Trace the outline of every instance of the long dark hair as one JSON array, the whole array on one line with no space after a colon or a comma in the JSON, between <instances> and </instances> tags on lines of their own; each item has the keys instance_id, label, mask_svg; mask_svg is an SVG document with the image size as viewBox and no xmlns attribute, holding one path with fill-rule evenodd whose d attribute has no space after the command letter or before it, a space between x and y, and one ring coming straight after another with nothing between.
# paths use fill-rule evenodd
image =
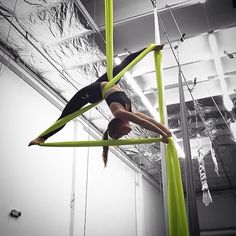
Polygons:
<instances>
[{"instance_id":1,"label":"long dark hair","mask_svg":"<svg viewBox=\"0 0 236 236\"><path fill-rule=\"evenodd\" d=\"M112 119L109 123L106 131L104 132L103 136L103 140L108 140L108 136L113 137L114 137L115 133L116 133L117 127L121 121L121 120L117 118L113 118L115 119ZM103 158L104 166L106 167L108 159L108 153L109 147L107 146L103 146L103 156L102 154Z\"/></svg>"}]
</instances>

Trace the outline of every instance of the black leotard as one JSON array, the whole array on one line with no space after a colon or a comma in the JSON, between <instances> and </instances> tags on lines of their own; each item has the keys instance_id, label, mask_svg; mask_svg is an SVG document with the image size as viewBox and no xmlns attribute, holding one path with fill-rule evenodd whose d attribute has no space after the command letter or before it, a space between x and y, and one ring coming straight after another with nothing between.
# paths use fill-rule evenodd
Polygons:
<instances>
[{"instance_id":1,"label":"black leotard","mask_svg":"<svg viewBox=\"0 0 236 236\"><path fill-rule=\"evenodd\" d=\"M110 103L117 102L119 103L125 108L125 110L128 104L129 110L130 111L132 111L131 106L131 101L123 91L116 91L112 93L105 99L109 107L112 104Z\"/></svg>"}]
</instances>

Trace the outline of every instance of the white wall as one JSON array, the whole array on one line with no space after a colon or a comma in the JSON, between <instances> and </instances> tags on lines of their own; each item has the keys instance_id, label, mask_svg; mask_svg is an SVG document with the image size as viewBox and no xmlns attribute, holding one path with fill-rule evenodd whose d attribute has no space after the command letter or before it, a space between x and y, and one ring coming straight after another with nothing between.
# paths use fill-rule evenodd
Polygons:
<instances>
[{"instance_id":1,"label":"white wall","mask_svg":"<svg viewBox=\"0 0 236 236\"><path fill-rule=\"evenodd\" d=\"M149 184L148 182L144 180L143 182L144 202L144 219L145 231L145 235L152 236L164 236L165 234L165 221L164 210L163 206L164 204L162 197L162 193Z\"/></svg>"},{"instance_id":2,"label":"white wall","mask_svg":"<svg viewBox=\"0 0 236 236\"><path fill-rule=\"evenodd\" d=\"M87 210L86 217L87 222L85 231L86 235L106 236L112 235L117 236L129 236L136 235L136 227L135 220L136 222L135 207L135 192L134 171L122 162L110 152L109 153L108 167L104 169L101 156L102 148L89 148L89 161L88 184ZM86 163L79 159L77 159L79 177L77 182L80 188L76 195L78 204L76 208L77 220L78 223L75 235L83 235L84 230L85 208L85 192L86 188L85 184L86 174Z\"/></svg>"},{"instance_id":3,"label":"white wall","mask_svg":"<svg viewBox=\"0 0 236 236\"><path fill-rule=\"evenodd\" d=\"M45 99L13 73L3 68L4 73L0 75L0 106L1 112L0 121L1 127L0 152L0 227L2 236L8 236L17 235L24 236L60 235L64 236L69 234L69 216L70 210L69 205L70 201L71 181L72 153L72 149L63 149L32 147L28 147L28 143L53 122L59 114L59 111ZM73 124L70 124L61 134L64 139L73 139ZM22 216L17 220L9 217L9 213L14 208L22 212ZM55 139L60 139L60 136L55 137Z\"/></svg>"},{"instance_id":4,"label":"white wall","mask_svg":"<svg viewBox=\"0 0 236 236\"><path fill-rule=\"evenodd\" d=\"M101 156L102 148L50 148L33 146L28 148L28 143L57 119L60 111L11 71L5 69L4 73L0 74L0 107L1 111L0 122L1 126L0 151L0 236L10 236L14 235L25 236L63 236L70 235L70 231L76 235L84 235L84 230L86 236L134 236L139 235L136 204L137 199L136 172L126 165L109 151L108 167L104 170ZM144 180L144 193L143 198L146 204L142 205L144 209L145 236L162 235L164 227L162 213L162 203L160 193ZM70 122L64 129L50 139L50 141L74 140L74 122ZM91 138L82 128L78 121L77 139L86 140ZM9 214L12 209L16 209L22 212L22 216L18 219L11 218ZM74 190L75 200L71 210L71 192L73 188L72 181L73 173L75 177ZM73 160L77 163L73 172ZM87 159L89 161L87 173Z\"/></svg>"}]
</instances>

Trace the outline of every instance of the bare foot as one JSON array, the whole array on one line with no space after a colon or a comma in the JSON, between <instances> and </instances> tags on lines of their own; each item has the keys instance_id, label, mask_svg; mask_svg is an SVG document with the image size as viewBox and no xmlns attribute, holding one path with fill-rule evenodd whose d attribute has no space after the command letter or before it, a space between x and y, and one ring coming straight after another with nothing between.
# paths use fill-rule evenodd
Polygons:
<instances>
[{"instance_id":1,"label":"bare foot","mask_svg":"<svg viewBox=\"0 0 236 236\"><path fill-rule=\"evenodd\" d=\"M28 145L28 146L35 145L40 145L40 144L45 142L46 141L42 138L39 137L31 141Z\"/></svg>"}]
</instances>

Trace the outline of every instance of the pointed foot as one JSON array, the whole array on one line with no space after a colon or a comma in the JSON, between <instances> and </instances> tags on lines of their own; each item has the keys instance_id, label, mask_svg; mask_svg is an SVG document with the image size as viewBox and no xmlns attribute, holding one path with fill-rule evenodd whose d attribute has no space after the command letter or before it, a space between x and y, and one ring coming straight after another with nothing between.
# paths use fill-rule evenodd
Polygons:
<instances>
[{"instance_id":1,"label":"pointed foot","mask_svg":"<svg viewBox=\"0 0 236 236\"><path fill-rule=\"evenodd\" d=\"M31 141L28 145L29 146L36 145L40 145L40 144L45 142L46 141L42 138L39 137Z\"/></svg>"}]
</instances>

